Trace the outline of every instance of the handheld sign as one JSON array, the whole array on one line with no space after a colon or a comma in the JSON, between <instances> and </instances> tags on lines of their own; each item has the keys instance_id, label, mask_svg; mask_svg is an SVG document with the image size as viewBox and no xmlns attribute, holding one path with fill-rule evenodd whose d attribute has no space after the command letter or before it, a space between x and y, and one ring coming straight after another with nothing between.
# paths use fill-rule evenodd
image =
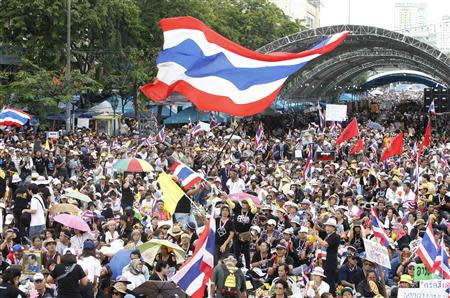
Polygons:
<instances>
[{"instance_id":1,"label":"handheld sign","mask_svg":"<svg viewBox=\"0 0 450 298\"><path fill-rule=\"evenodd\" d=\"M386 247L383 246L377 242L367 239L363 239L367 259L370 261L380 265L386 268L391 269L391 265L388 252Z\"/></svg>"},{"instance_id":2,"label":"handheld sign","mask_svg":"<svg viewBox=\"0 0 450 298\"><path fill-rule=\"evenodd\" d=\"M414 268L414 279L413 277L414 282L422 281L425 280L429 280L433 279L433 277L431 273L426 269L424 264L416 264Z\"/></svg>"},{"instance_id":3,"label":"handheld sign","mask_svg":"<svg viewBox=\"0 0 450 298\"><path fill-rule=\"evenodd\" d=\"M347 105L326 104L326 110L325 117L326 121L334 121L341 122L347 120Z\"/></svg>"},{"instance_id":4,"label":"handheld sign","mask_svg":"<svg viewBox=\"0 0 450 298\"><path fill-rule=\"evenodd\" d=\"M398 291L398 298L426 298L424 297L433 298L448 298L448 295L445 290L433 289L411 288L399 288Z\"/></svg>"},{"instance_id":5,"label":"handheld sign","mask_svg":"<svg viewBox=\"0 0 450 298\"><path fill-rule=\"evenodd\" d=\"M50 131L46 132L46 138L49 139L59 139L59 131Z\"/></svg>"},{"instance_id":6,"label":"handheld sign","mask_svg":"<svg viewBox=\"0 0 450 298\"><path fill-rule=\"evenodd\" d=\"M427 289L443 289L445 290L450 289L450 280L434 279L430 280L426 280L420 281L420 288Z\"/></svg>"}]
</instances>

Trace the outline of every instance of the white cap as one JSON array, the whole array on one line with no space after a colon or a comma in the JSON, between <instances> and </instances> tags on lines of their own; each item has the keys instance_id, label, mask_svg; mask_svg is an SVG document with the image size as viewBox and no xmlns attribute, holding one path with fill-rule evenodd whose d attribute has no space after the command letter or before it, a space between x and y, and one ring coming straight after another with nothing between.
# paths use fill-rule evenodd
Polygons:
<instances>
[{"instance_id":1,"label":"white cap","mask_svg":"<svg viewBox=\"0 0 450 298\"><path fill-rule=\"evenodd\" d=\"M307 227L306 226L302 226L300 229L300 233L308 233L309 231Z\"/></svg>"},{"instance_id":2,"label":"white cap","mask_svg":"<svg viewBox=\"0 0 450 298\"><path fill-rule=\"evenodd\" d=\"M276 226L276 221L274 219L270 219L267 221L267 225L272 225Z\"/></svg>"}]
</instances>

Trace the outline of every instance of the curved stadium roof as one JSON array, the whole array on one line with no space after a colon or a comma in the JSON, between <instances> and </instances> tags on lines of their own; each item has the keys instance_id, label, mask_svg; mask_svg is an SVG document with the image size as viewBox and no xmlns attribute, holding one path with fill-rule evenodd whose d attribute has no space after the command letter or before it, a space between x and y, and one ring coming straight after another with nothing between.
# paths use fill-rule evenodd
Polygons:
<instances>
[{"instance_id":1,"label":"curved stadium roof","mask_svg":"<svg viewBox=\"0 0 450 298\"><path fill-rule=\"evenodd\" d=\"M299 52L310 47L329 35L344 31L352 31L346 40L331 53L320 57L311 62L299 72L291 76L280 94L281 99L292 101L305 101L313 99L334 99L347 86L353 85L353 80L367 71L381 71L387 68L419 71L425 73L435 81L447 86L450 86L450 59L436 48L405 35L385 29L375 27L354 25L339 25L319 28L296 33L272 42L257 50L262 53L281 52Z\"/></svg>"}]
</instances>

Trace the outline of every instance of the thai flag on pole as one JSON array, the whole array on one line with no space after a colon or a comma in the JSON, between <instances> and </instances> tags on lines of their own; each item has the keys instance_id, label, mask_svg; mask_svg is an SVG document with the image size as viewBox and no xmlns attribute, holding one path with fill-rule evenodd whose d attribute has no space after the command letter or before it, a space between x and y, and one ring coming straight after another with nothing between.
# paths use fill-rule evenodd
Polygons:
<instances>
[{"instance_id":1,"label":"thai flag on pole","mask_svg":"<svg viewBox=\"0 0 450 298\"><path fill-rule=\"evenodd\" d=\"M331 121L333 122L331 123L329 131L331 135L332 133L332 136L335 132L337 128L336 122L335 121Z\"/></svg>"},{"instance_id":2,"label":"thai flag on pole","mask_svg":"<svg viewBox=\"0 0 450 298\"><path fill-rule=\"evenodd\" d=\"M262 141L264 136L263 125L261 121L258 126L258 128L256 132L255 141L255 145L257 150L259 150L262 146Z\"/></svg>"},{"instance_id":3,"label":"thai flag on pole","mask_svg":"<svg viewBox=\"0 0 450 298\"><path fill-rule=\"evenodd\" d=\"M143 144L148 146L152 146L156 143L155 142L153 135L150 134L144 141Z\"/></svg>"},{"instance_id":4,"label":"thai flag on pole","mask_svg":"<svg viewBox=\"0 0 450 298\"><path fill-rule=\"evenodd\" d=\"M449 260L449 256L446 250L446 244L445 246L444 238L442 238L440 244L440 248L437 255L436 259L434 263L434 267L435 271L434 272L440 275L445 279L450 279L450 268L448 258Z\"/></svg>"},{"instance_id":5,"label":"thai flag on pole","mask_svg":"<svg viewBox=\"0 0 450 298\"><path fill-rule=\"evenodd\" d=\"M199 121L195 127L193 128L192 133L195 137L203 131L208 132L210 131L210 124L203 122Z\"/></svg>"},{"instance_id":6,"label":"thai flag on pole","mask_svg":"<svg viewBox=\"0 0 450 298\"><path fill-rule=\"evenodd\" d=\"M312 174L311 168L313 163L312 156L313 153L312 146L310 143L308 146L308 154L306 163L303 174L305 181L307 181L311 178Z\"/></svg>"},{"instance_id":7,"label":"thai flag on pole","mask_svg":"<svg viewBox=\"0 0 450 298\"><path fill-rule=\"evenodd\" d=\"M209 115L210 123L210 127L213 128L217 127L218 125L218 123L213 113L210 113Z\"/></svg>"},{"instance_id":8,"label":"thai flag on pole","mask_svg":"<svg viewBox=\"0 0 450 298\"><path fill-rule=\"evenodd\" d=\"M417 142L415 142L413 147L411 151L411 156L412 158L416 158L418 149L417 144Z\"/></svg>"},{"instance_id":9,"label":"thai flag on pole","mask_svg":"<svg viewBox=\"0 0 450 298\"><path fill-rule=\"evenodd\" d=\"M215 235L216 229L215 217L212 216L209 220L204 229L197 242L195 250L192 256L187 260L184 263L177 273L172 277L172 281L180 287L188 295L193 298L200 298L204 297L205 286L212 277L214 266Z\"/></svg>"},{"instance_id":10,"label":"thai flag on pole","mask_svg":"<svg viewBox=\"0 0 450 298\"><path fill-rule=\"evenodd\" d=\"M439 250L439 246L435 238L433 229L431 224L429 224L426 230L418 249L416 253L420 258L424 264L428 271L433 272L434 262L438 256Z\"/></svg>"},{"instance_id":11,"label":"thai flag on pole","mask_svg":"<svg viewBox=\"0 0 450 298\"><path fill-rule=\"evenodd\" d=\"M185 96L199 109L203 111L218 111L237 116L249 116L262 112L275 100L288 77L301 69L310 61L333 50L345 39L349 32L342 32L328 37L309 50L298 53L290 53L264 54L252 51L232 42L211 29L199 20L192 17L165 18L159 22L164 34L164 46L157 59L158 73L155 81L140 88L143 93L152 100L159 102L165 100L172 92L177 92Z\"/></svg>"},{"instance_id":12,"label":"thai flag on pole","mask_svg":"<svg viewBox=\"0 0 450 298\"><path fill-rule=\"evenodd\" d=\"M355 184L355 178L352 176L351 176L347 178L346 182L349 188L350 187L354 184Z\"/></svg>"},{"instance_id":13,"label":"thai flag on pole","mask_svg":"<svg viewBox=\"0 0 450 298\"><path fill-rule=\"evenodd\" d=\"M378 148L378 144L375 142L376 143L372 143L369 148L370 148L370 150L374 153L372 154L377 155Z\"/></svg>"},{"instance_id":14,"label":"thai flag on pole","mask_svg":"<svg viewBox=\"0 0 450 298\"><path fill-rule=\"evenodd\" d=\"M171 172L172 171L174 175L176 175L182 186L184 190L188 190L194 186L194 185L203 180L202 177L180 161L176 161L172 164L171 168Z\"/></svg>"},{"instance_id":15,"label":"thai flag on pole","mask_svg":"<svg viewBox=\"0 0 450 298\"><path fill-rule=\"evenodd\" d=\"M436 115L435 105L434 100L433 100L430 105L429 108L428 112L432 115Z\"/></svg>"},{"instance_id":16,"label":"thai flag on pole","mask_svg":"<svg viewBox=\"0 0 450 298\"><path fill-rule=\"evenodd\" d=\"M444 153L441 150L440 155L440 161L441 167L444 169L442 170L447 170L449 169L449 165L446 157Z\"/></svg>"},{"instance_id":17,"label":"thai flag on pole","mask_svg":"<svg viewBox=\"0 0 450 298\"><path fill-rule=\"evenodd\" d=\"M306 287L307 283L308 285L309 279L308 277L302 268L302 279L303 287Z\"/></svg>"},{"instance_id":18,"label":"thai flag on pole","mask_svg":"<svg viewBox=\"0 0 450 298\"><path fill-rule=\"evenodd\" d=\"M320 128L323 130L325 126L325 115L323 113L322 109L320 105L320 101L319 103L318 101L317 106L319 114L319 120Z\"/></svg>"},{"instance_id":19,"label":"thai flag on pole","mask_svg":"<svg viewBox=\"0 0 450 298\"><path fill-rule=\"evenodd\" d=\"M158 133L157 138L158 142L163 143L165 142L165 128L164 125Z\"/></svg>"},{"instance_id":20,"label":"thai flag on pole","mask_svg":"<svg viewBox=\"0 0 450 298\"><path fill-rule=\"evenodd\" d=\"M7 126L18 126L18 127L22 126L27 123L27 121L31 120L32 116L18 109L14 109L9 107L4 107L0 113L0 125Z\"/></svg>"},{"instance_id":21,"label":"thai flag on pole","mask_svg":"<svg viewBox=\"0 0 450 298\"><path fill-rule=\"evenodd\" d=\"M389 238L378 217L375 209L373 208L372 207L371 212L373 224L373 229L374 237L380 239L380 244L386 247L389 245Z\"/></svg>"},{"instance_id":22,"label":"thai flag on pole","mask_svg":"<svg viewBox=\"0 0 450 298\"><path fill-rule=\"evenodd\" d=\"M325 248L320 248L317 250L316 257L318 259L326 260L327 256L327 252Z\"/></svg>"}]
</instances>

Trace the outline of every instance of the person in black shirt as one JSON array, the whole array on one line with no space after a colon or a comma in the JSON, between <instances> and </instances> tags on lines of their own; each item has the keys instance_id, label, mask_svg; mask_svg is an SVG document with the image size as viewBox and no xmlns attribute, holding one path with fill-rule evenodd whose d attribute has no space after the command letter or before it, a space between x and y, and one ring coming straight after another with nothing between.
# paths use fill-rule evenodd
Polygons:
<instances>
[{"instance_id":1,"label":"person in black shirt","mask_svg":"<svg viewBox=\"0 0 450 298\"><path fill-rule=\"evenodd\" d=\"M43 159L41 151L36 151L35 156L33 159L33 163L36 171L39 175L45 176L46 170L46 164L44 159Z\"/></svg>"},{"instance_id":2,"label":"person in black shirt","mask_svg":"<svg viewBox=\"0 0 450 298\"><path fill-rule=\"evenodd\" d=\"M156 264L154 270L154 271L150 277L149 280L158 281L167 281L167 274L169 270L169 266L167 262L162 260L158 260Z\"/></svg>"},{"instance_id":3,"label":"person in black shirt","mask_svg":"<svg viewBox=\"0 0 450 298\"><path fill-rule=\"evenodd\" d=\"M23 238L22 237L26 235L26 226L30 224L28 223L22 222L22 216L21 218L22 212L23 210L28 208L30 203L30 196L28 192L28 188L27 187L22 185L13 193L13 199L14 203L13 208L14 221L16 226L19 230L19 236L21 240Z\"/></svg>"},{"instance_id":4,"label":"person in black shirt","mask_svg":"<svg viewBox=\"0 0 450 298\"><path fill-rule=\"evenodd\" d=\"M27 295L25 293L18 289L21 273L20 269L14 268L9 268L4 271L4 272L2 276L2 282L0 285L0 297L15 297L13 298L20 297L27 298Z\"/></svg>"},{"instance_id":5,"label":"person in black shirt","mask_svg":"<svg viewBox=\"0 0 450 298\"><path fill-rule=\"evenodd\" d=\"M337 224L335 218L329 218L325 223L325 233L321 232L320 235L316 235L319 246L323 247L327 249L327 254L326 259L323 267L326 274L326 281L330 286L330 293L335 297L336 283L338 277L337 266L337 255L338 249L340 242L340 238L336 231L336 226Z\"/></svg>"},{"instance_id":6,"label":"person in black shirt","mask_svg":"<svg viewBox=\"0 0 450 298\"><path fill-rule=\"evenodd\" d=\"M251 199L247 199L240 202L240 204L235 204L229 200L229 203L233 211L235 226L235 233L233 243L234 252L235 256L238 256L238 260L241 254L244 254L246 268L250 268L250 239L251 241L250 230L251 224L257 210L253 205Z\"/></svg>"},{"instance_id":7,"label":"person in black shirt","mask_svg":"<svg viewBox=\"0 0 450 298\"><path fill-rule=\"evenodd\" d=\"M123 210L127 207L132 207L134 202L134 194L132 189L131 188L130 178L128 177L127 177L122 187L122 191L121 206Z\"/></svg>"},{"instance_id":8,"label":"person in black shirt","mask_svg":"<svg viewBox=\"0 0 450 298\"><path fill-rule=\"evenodd\" d=\"M221 218L216 218L216 235L215 244L216 242L215 251L215 256L214 260L216 265L222 255L229 253L230 249L230 244L234 236L235 230L235 226L231 217L230 219L230 207L227 205L223 205L221 208Z\"/></svg>"},{"instance_id":9,"label":"person in black shirt","mask_svg":"<svg viewBox=\"0 0 450 298\"><path fill-rule=\"evenodd\" d=\"M82 298L80 290L80 286L87 286L88 282L88 279L84 271L81 266L76 263L77 262L76 257L72 249L69 248L65 250L64 254L61 259L62 263L56 265L54 269L50 274L47 279L50 283L54 281L57 282L58 288L58 294L57 298Z\"/></svg>"}]
</instances>

